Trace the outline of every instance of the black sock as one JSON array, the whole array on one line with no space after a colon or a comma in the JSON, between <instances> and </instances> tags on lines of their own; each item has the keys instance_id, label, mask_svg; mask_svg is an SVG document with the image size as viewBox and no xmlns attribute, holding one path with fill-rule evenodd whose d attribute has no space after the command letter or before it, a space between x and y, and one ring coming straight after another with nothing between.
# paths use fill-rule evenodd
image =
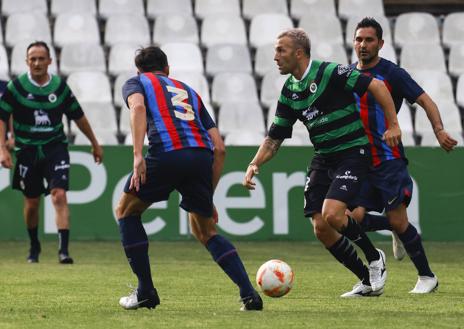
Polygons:
<instances>
[{"instance_id":1,"label":"black sock","mask_svg":"<svg viewBox=\"0 0 464 329\"><path fill-rule=\"evenodd\" d=\"M236 283L240 290L240 295L242 298L250 296L253 294L254 290L244 266L234 246L225 238L219 235L215 235L206 242L206 247L211 254L216 263L218 264L234 283Z\"/></svg>"},{"instance_id":2,"label":"black sock","mask_svg":"<svg viewBox=\"0 0 464 329\"><path fill-rule=\"evenodd\" d=\"M356 221L348 216L348 222L346 227L342 229L341 233L347 237L363 250L364 253L368 262L371 262L379 259L380 255L378 251Z\"/></svg>"},{"instance_id":3,"label":"black sock","mask_svg":"<svg viewBox=\"0 0 464 329\"><path fill-rule=\"evenodd\" d=\"M59 253L68 255L69 233L69 229L60 229L58 230L59 244Z\"/></svg>"},{"instance_id":4,"label":"black sock","mask_svg":"<svg viewBox=\"0 0 464 329\"><path fill-rule=\"evenodd\" d=\"M140 216L134 216L125 217L118 220L122 244L127 258L133 272L138 277L138 292L149 292L155 289L152 280L148 252L148 238L142 224Z\"/></svg>"},{"instance_id":5,"label":"black sock","mask_svg":"<svg viewBox=\"0 0 464 329\"><path fill-rule=\"evenodd\" d=\"M410 258L414 264L420 276L428 276L433 277L434 275L429 266L428 262L423 246L421 238L416 229L413 225L409 224L409 225L404 233L398 235L400 239L403 243L406 250Z\"/></svg>"},{"instance_id":6,"label":"black sock","mask_svg":"<svg viewBox=\"0 0 464 329\"><path fill-rule=\"evenodd\" d=\"M362 261L358 256L356 251L354 247L346 237L342 236L334 245L329 248L327 248L332 255L342 264L352 272L366 285L370 285L369 278L369 273L367 268Z\"/></svg>"},{"instance_id":7,"label":"black sock","mask_svg":"<svg viewBox=\"0 0 464 329\"><path fill-rule=\"evenodd\" d=\"M365 232L369 232L383 230L392 230L392 228L387 217L382 215L375 215L366 213L364 217L362 222L359 224L361 227Z\"/></svg>"},{"instance_id":8,"label":"black sock","mask_svg":"<svg viewBox=\"0 0 464 329\"><path fill-rule=\"evenodd\" d=\"M40 244L38 238L38 227L33 227L35 228L29 228L27 229L30 240L30 244L32 248L37 248Z\"/></svg>"}]
</instances>

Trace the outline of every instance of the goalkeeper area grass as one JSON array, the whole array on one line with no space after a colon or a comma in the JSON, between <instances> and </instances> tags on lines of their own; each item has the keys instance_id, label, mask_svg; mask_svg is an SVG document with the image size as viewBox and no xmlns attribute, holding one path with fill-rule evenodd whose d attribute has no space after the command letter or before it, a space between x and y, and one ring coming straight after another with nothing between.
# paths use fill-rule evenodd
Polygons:
<instances>
[{"instance_id":1,"label":"goalkeeper area grass","mask_svg":"<svg viewBox=\"0 0 464 329\"><path fill-rule=\"evenodd\" d=\"M57 242L43 242L39 264L26 263L28 242L0 242L0 329L25 328L235 328L435 328L462 328L464 323L464 243L442 243L424 242L432 269L438 277L440 285L437 292L426 295L412 295L408 293L414 286L418 276L415 269L408 257L400 262L393 259L390 242L375 243L386 252L388 276L385 292L381 297L343 299L339 297L357 282L357 278L341 265L319 243L299 242L234 242L255 286L255 274L260 265L270 259L277 258L286 261L295 271L295 284L289 294L281 298L270 298L262 295L265 309L261 312L241 312L237 288L213 261L205 248L195 241L179 242L150 242L150 254L152 273L162 303L154 310L141 309L133 311L123 310L118 304L119 298L131 292L128 283L136 286L137 282L131 271L119 242L71 242L70 251L75 261L75 265L59 265L57 258Z\"/></svg>"}]
</instances>

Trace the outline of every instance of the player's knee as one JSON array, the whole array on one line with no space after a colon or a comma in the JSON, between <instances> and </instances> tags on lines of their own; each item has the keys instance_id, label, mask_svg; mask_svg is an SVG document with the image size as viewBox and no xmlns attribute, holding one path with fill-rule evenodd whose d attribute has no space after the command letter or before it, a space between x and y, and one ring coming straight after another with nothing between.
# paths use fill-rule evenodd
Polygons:
<instances>
[{"instance_id":1,"label":"player's knee","mask_svg":"<svg viewBox=\"0 0 464 329\"><path fill-rule=\"evenodd\" d=\"M62 206L67 204L66 191L63 189L54 189L51 191L51 195L52 203L55 205Z\"/></svg>"},{"instance_id":2,"label":"player's knee","mask_svg":"<svg viewBox=\"0 0 464 329\"><path fill-rule=\"evenodd\" d=\"M314 233L317 239L320 241L324 242L328 237L331 230L329 226L326 222L320 221L316 221L318 222L314 222L314 228L313 226Z\"/></svg>"},{"instance_id":3,"label":"player's knee","mask_svg":"<svg viewBox=\"0 0 464 329\"><path fill-rule=\"evenodd\" d=\"M324 211L322 215L325 222L326 222L332 227L336 229L337 229L342 226L343 219L345 218L345 214L330 210L326 211Z\"/></svg>"}]
</instances>

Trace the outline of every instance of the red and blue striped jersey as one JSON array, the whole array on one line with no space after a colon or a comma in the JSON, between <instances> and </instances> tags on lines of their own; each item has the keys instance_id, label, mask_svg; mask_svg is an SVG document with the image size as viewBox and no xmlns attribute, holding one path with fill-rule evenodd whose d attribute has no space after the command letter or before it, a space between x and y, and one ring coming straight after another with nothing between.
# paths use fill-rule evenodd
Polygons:
<instances>
[{"instance_id":1,"label":"red and blue striped jersey","mask_svg":"<svg viewBox=\"0 0 464 329\"><path fill-rule=\"evenodd\" d=\"M143 73L131 78L123 85L122 91L124 99L126 103L129 96L135 93L140 93L144 95L147 112L147 132L149 144L149 153L154 154L187 148L205 148L213 150L213 145L207 130L215 126L200 97L191 87L184 83L173 79L161 74Z\"/></svg>"},{"instance_id":2,"label":"red and blue striped jersey","mask_svg":"<svg viewBox=\"0 0 464 329\"><path fill-rule=\"evenodd\" d=\"M381 107L376 101L373 95L367 92L360 96L355 93L355 97L363 124L368 138L371 145L371 149L373 165L377 166L385 161L402 158L406 159L403 146L400 142L398 146L391 148L381 139L388 126L387 120ZM385 59L381 58L378 64L369 69L359 71L367 75L378 79L384 82L392 97L395 105L397 114L404 99L413 104L419 96L425 91L416 83L406 71L392 62ZM351 65L356 68L357 63Z\"/></svg>"}]
</instances>

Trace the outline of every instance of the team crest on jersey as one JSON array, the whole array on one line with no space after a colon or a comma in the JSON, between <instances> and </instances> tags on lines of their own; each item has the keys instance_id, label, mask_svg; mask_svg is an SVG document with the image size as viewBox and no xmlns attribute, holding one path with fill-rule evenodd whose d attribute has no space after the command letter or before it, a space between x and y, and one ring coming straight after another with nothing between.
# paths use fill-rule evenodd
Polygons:
<instances>
[{"instance_id":1,"label":"team crest on jersey","mask_svg":"<svg viewBox=\"0 0 464 329\"><path fill-rule=\"evenodd\" d=\"M53 103L57 101L57 96L53 93L52 93L48 95L48 100L52 103Z\"/></svg>"},{"instance_id":2,"label":"team crest on jersey","mask_svg":"<svg viewBox=\"0 0 464 329\"><path fill-rule=\"evenodd\" d=\"M315 93L317 90L317 84L314 82L311 83L309 88L311 93Z\"/></svg>"},{"instance_id":3,"label":"team crest on jersey","mask_svg":"<svg viewBox=\"0 0 464 329\"><path fill-rule=\"evenodd\" d=\"M343 65L345 66L339 65L338 64L337 71L338 75L342 75L346 73L351 71L353 69L348 65Z\"/></svg>"},{"instance_id":4,"label":"team crest on jersey","mask_svg":"<svg viewBox=\"0 0 464 329\"><path fill-rule=\"evenodd\" d=\"M51 123L50 119L48 115L45 111L41 110L35 110L34 112L35 124L36 126L51 125Z\"/></svg>"}]
</instances>

